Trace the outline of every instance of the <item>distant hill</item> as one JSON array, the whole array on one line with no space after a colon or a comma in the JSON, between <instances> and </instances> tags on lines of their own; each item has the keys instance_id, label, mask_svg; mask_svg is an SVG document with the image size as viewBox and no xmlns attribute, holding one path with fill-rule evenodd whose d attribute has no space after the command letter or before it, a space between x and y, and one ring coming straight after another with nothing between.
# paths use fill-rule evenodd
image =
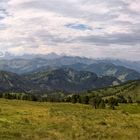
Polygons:
<instances>
[{"instance_id":1,"label":"distant hill","mask_svg":"<svg viewBox=\"0 0 140 140\"><path fill-rule=\"evenodd\" d=\"M138 72L140 65L140 63L138 62L132 62L126 61L126 65L125 66L125 61L113 60L95 60L82 57L62 56L60 56L56 54L50 54L46 56L44 55L29 55L25 55L19 58L10 59L4 60L0 60L0 70L7 71L15 73L22 75L23 74L31 73L37 71L47 71L51 69L54 70L54 69L67 68L71 68L75 70L82 71L87 71L95 73L100 77L101 76L108 76L115 77L123 82L125 82L131 80L135 80L140 79L140 73ZM135 70L133 69L137 69L137 71Z\"/></svg>"},{"instance_id":2,"label":"distant hill","mask_svg":"<svg viewBox=\"0 0 140 140\"><path fill-rule=\"evenodd\" d=\"M77 70L88 71L96 73L99 76L110 76L115 77L123 82L125 82L131 80L136 80L140 79L140 73L139 73L136 71L122 66L118 66L110 63L100 62L96 63L95 63L88 65L80 63L75 64L67 66L64 67L69 67Z\"/></svg>"},{"instance_id":3,"label":"distant hill","mask_svg":"<svg viewBox=\"0 0 140 140\"><path fill-rule=\"evenodd\" d=\"M13 72L19 74L23 74L31 72L37 70L37 69L45 66L54 67L58 67L58 66L60 67L64 65L71 65L73 64L82 62L84 64L91 64L95 61L94 60L86 58L76 57L62 56L64 57L56 58L57 57L52 58L52 56L48 55L48 57L38 57L30 59L27 57L26 59L20 58L11 59L9 60L5 59L1 59L0 62L0 70Z\"/></svg>"},{"instance_id":4,"label":"distant hill","mask_svg":"<svg viewBox=\"0 0 140 140\"><path fill-rule=\"evenodd\" d=\"M104 60L100 60L103 62L107 63L111 63L118 66L118 65L121 66L131 69L136 70L134 71L140 72L140 61L132 61L124 60L120 60L116 59L118 60L110 59L106 59Z\"/></svg>"},{"instance_id":5,"label":"distant hill","mask_svg":"<svg viewBox=\"0 0 140 140\"><path fill-rule=\"evenodd\" d=\"M133 101L135 101L140 100L140 81L130 81L132 82L128 82L118 86L114 86L106 88L95 90L93 90L89 91L90 96L91 95L94 94L99 95L105 97L115 96L122 95L127 98L130 97L131 97Z\"/></svg>"},{"instance_id":6,"label":"distant hill","mask_svg":"<svg viewBox=\"0 0 140 140\"><path fill-rule=\"evenodd\" d=\"M121 83L117 78L109 76L98 77L95 73L84 71L78 71L68 68L61 68L59 69L51 70L51 69L47 71L36 72L22 76L20 76L14 73L4 71L0 71L0 93L11 92L19 92L41 94L49 92L62 91L70 93L83 92L90 90L90 94L97 94L105 97L109 96L113 96L122 95L126 97L130 96L135 101L139 99L140 101L140 81L134 81L125 83L121 85L117 84L122 84ZM114 85L118 85L119 86L112 86ZM97 90L94 89L99 89Z\"/></svg>"},{"instance_id":7,"label":"distant hill","mask_svg":"<svg viewBox=\"0 0 140 140\"><path fill-rule=\"evenodd\" d=\"M67 92L83 92L90 89L100 88L113 85L120 84L120 81L117 79L113 77L99 77L95 74L90 72L82 71L77 71L72 69L64 68L66 69L48 70L50 71L38 72L22 76L20 76L14 73L4 71L0 71L0 93L11 92L22 92L27 93L42 94L48 92L62 91Z\"/></svg>"},{"instance_id":8,"label":"distant hill","mask_svg":"<svg viewBox=\"0 0 140 140\"><path fill-rule=\"evenodd\" d=\"M102 77L98 77L95 73L84 71L78 71L68 68L61 68L59 69L46 71L36 72L31 74L25 75L25 78L35 84L39 85L43 92L44 91L55 91L74 92L81 92L94 88L100 88L108 86L120 84L120 82L117 78L108 76Z\"/></svg>"},{"instance_id":9,"label":"distant hill","mask_svg":"<svg viewBox=\"0 0 140 140\"><path fill-rule=\"evenodd\" d=\"M21 77L16 74L10 72L0 71L0 93L7 92L27 92L29 91L29 87L31 84L25 79Z\"/></svg>"}]
</instances>

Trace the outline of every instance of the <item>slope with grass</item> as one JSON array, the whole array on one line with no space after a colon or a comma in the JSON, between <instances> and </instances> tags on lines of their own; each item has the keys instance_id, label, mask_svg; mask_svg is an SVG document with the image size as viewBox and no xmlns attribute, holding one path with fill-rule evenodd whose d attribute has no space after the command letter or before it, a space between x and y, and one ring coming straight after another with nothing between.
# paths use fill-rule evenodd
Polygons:
<instances>
[{"instance_id":1,"label":"slope with grass","mask_svg":"<svg viewBox=\"0 0 140 140\"><path fill-rule=\"evenodd\" d=\"M89 91L90 96L91 95L94 94L99 95L104 97L108 97L113 96L122 95L126 98L131 97L134 102L136 101L140 101L140 81L131 81L126 83L125 83L121 85L115 86L110 87L97 90Z\"/></svg>"},{"instance_id":2,"label":"slope with grass","mask_svg":"<svg viewBox=\"0 0 140 140\"><path fill-rule=\"evenodd\" d=\"M0 100L0 140L59 140L113 140L133 140L138 140L140 137L140 106L135 104L120 105L117 110L111 110L107 109L103 110L97 109L99 110L94 110L91 106L85 105L75 104L53 103L44 103L23 101L7 100Z\"/></svg>"}]
</instances>

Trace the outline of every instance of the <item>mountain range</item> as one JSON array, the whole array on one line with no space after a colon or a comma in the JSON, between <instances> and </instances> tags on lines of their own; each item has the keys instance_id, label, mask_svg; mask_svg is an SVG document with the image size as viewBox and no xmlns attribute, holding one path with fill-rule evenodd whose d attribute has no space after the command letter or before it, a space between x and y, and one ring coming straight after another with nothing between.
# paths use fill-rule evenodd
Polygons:
<instances>
[{"instance_id":1,"label":"mountain range","mask_svg":"<svg viewBox=\"0 0 140 140\"><path fill-rule=\"evenodd\" d=\"M116 60L97 60L86 58L77 57L67 56L61 56L53 54L49 54L49 55L40 57L42 56L39 56L41 55L27 57L27 55L22 56L22 57L11 59L1 59L0 62L0 70L7 71L19 74L25 74L30 73L36 71L41 71L43 70L48 71L48 69L49 69L70 68L81 71L87 71L95 73L99 76L112 76L117 78L123 82L125 82L129 80L135 80L140 79L140 72L139 66L140 68L140 63L138 62L130 62L126 61L126 64L124 61ZM129 66L131 68L128 68L128 64Z\"/></svg>"},{"instance_id":2,"label":"mountain range","mask_svg":"<svg viewBox=\"0 0 140 140\"><path fill-rule=\"evenodd\" d=\"M59 55L54 53L47 55L33 55L13 56L9 55L9 58L5 57L0 59L0 83L1 81L0 88L0 92L6 91L7 92L18 92L39 93L58 91L73 92L82 92L91 89L100 88L115 85L132 80L136 80L140 79L140 64L137 60L137 62L117 60L104 59L104 60L84 58L85 57L79 57Z\"/></svg>"},{"instance_id":3,"label":"mountain range","mask_svg":"<svg viewBox=\"0 0 140 140\"><path fill-rule=\"evenodd\" d=\"M108 86L117 85L121 83L117 78L113 77L106 76L104 77L99 77L94 73L83 71L77 71L72 69L66 68L61 69L45 71L46 72L38 72L25 75L19 75L9 72L0 71L0 83L1 81L0 88L0 92L16 92L35 93L39 93L39 94L43 93L59 91L68 92L83 92L90 89L100 88Z\"/></svg>"},{"instance_id":4,"label":"mountain range","mask_svg":"<svg viewBox=\"0 0 140 140\"><path fill-rule=\"evenodd\" d=\"M100 62L109 63L120 66L123 66L127 68L132 69L136 71L140 72L140 61L133 61L121 59L113 59L109 58L101 59L95 59L82 57L72 56L68 56L64 54L59 55L55 53L45 54L47 55L39 54L29 54L17 55L19 56L15 55L14 55L8 52L4 53L1 57L0 55L0 60L14 60L19 59L17 60L22 59L29 60L38 58L43 59L49 60L53 60L57 62L56 59L60 59L57 61L59 61L64 64L69 65L73 63L78 63L91 64L95 62L99 62L100 64Z\"/></svg>"}]
</instances>

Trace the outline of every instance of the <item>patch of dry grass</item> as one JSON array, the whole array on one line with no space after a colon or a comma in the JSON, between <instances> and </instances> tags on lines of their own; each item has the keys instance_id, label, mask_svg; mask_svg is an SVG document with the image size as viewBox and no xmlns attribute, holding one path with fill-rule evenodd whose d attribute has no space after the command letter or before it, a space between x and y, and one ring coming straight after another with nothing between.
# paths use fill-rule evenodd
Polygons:
<instances>
[{"instance_id":1,"label":"patch of dry grass","mask_svg":"<svg viewBox=\"0 0 140 140\"><path fill-rule=\"evenodd\" d=\"M118 109L113 111L108 109L102 110L95 110L91 107L87 105L74 104L58 103L43 103L23 101L7 100L1 99L0 102L0 140L59 140L116 140L136 140L140 139L140 106L136 105L121 105Z\"/></svg>"}]
</instances>

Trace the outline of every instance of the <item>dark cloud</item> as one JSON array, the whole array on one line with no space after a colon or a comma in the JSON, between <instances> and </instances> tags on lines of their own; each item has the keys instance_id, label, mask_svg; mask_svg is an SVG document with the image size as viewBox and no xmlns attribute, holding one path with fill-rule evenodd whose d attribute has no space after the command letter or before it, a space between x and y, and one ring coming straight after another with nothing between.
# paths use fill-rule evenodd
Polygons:
<instances>
[{"instance_id":1,"label":"dark cloud","mask_svg":"<svg viewBox=\"0 0 140 140\"><path fill-rule=\"evenodd\" d=\"M7 15L8 17L8 13L6 7L7 9L7 4L8 0L1 0L0 3L0 20L4 19Z\"/></svg>"},{"instance_id":2,"label":"dark cloud","mask_svg":"<svg viewBox=\"0 0 140 140\"><path fill-rule=\"evenodd\" d=\"M96 45L105 45L105 46L113 44L120 45L135 45L140 44L140 32L136 32L138 33L120 33L108 34L104 36L100 36L94 35L83 37L79 37L73 40L74 43L76 41L86 43L84 44L88 43Z\"/></svg>"},{"instance_id":3,"label":"dark cloud","mask_svg":"<svg viewBox=\"0 0 140 140\"><path fill-rule=\"evenodd\" d=\"M0 57L4 56L4 53L0 51Z\"/></svg>"}]
</instances>

